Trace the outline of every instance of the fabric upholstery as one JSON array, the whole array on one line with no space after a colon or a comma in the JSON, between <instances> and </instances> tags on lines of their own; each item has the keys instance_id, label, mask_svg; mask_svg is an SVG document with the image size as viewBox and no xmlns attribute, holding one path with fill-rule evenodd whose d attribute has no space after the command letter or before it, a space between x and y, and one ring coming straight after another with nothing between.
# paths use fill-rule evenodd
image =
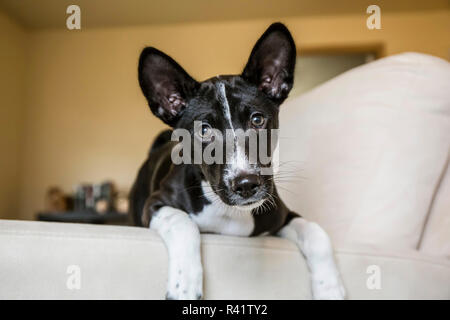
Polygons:
<instances>
[{"instance_id":1,"label":"fabric upholstery","mask_svg":"<svg viewBox=\"0 0 450 320\"><path fill-rule=\"evenodd\" d=\"M441 182L434 198L429 215L428 220L424 228L423 237L420 246L420 251L439 256L450 258L450 170L448 166L446 171L442 178Z\"/></svg>"},{"instance_id":2,"label":"fabric upholstery","mask_svg":"<svg viewBox=\"0 0 450 320\"><path fill-rule=\"evenodd\" d=\"M335 244L348 247L356 243L375 245L381 248L414 249L418 247L422 230L441 176L445 168L450 145L450 63L435 57L414 53L406 53L379 60L351 70L333 79L305 94L282 105L280 115L280 193L291 209L312 220L317 222L329 232ZM442 196L448 199L449 194Z\"/></svg>"},{"instance_id":3,"label":"fabric upholstery","mask_svg":"<svg viewBox=\"0 0 450 320\"><path fill-rule=\"evenodd\" d=\"M163 243L156 233L144 228L0 220L0 299L164 299L167 273L167 254ZM305 261L295 245L287 240L271 237L242 238L213 235L202 235L202 248L205 276L204 287L206 299L310 299L310 285ZM428 298L450 299L450 263L415 252L379 252L365 249L337 249L337 260L350 298L355 299L412 299ZM381 289L369 290L366 284L369 276L366 269L372 265L379 266L381 278ZM66 272L72 264L80 268L80 290L70 290L66 285L71 274Z\"/></svg>"}]
</instances>

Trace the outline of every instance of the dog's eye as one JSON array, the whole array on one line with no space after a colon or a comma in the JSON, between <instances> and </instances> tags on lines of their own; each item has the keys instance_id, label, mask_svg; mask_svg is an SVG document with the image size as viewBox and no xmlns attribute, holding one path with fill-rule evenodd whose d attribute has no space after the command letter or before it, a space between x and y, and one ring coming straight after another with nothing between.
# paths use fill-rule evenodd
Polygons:
<instances>
[{"instance_id":1,"label":"dog's eye","mask_svg":"<svg viewBox=\"0 0 450 320\"><path fill-rule=\"evenodd\" d=\"M260 113L253 113L251 116L251 122L252 126L253 126L257 128L262 128L265 124L266 120L264 116Z\"/></svg>"},{"instance_id":2,"label":"dog's eye","mask_svg":"<svg viewBox=\"0 0 450 320\"><path fill-rule=\"evenodd\" d=\"M203 123L200 128L199 128L197 133L200 138L204 141L209 141L211 140L213 135L213 131L210 125L206 123Z\"/></svg>"}]
</instances>

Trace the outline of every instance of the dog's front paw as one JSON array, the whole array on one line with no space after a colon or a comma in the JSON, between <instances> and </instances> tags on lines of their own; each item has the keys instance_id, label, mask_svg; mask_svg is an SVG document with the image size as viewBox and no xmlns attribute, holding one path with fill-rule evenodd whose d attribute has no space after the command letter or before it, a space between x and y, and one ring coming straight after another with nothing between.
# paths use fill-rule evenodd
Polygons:
<instances>
[{"instance_id":1,"label":"dog's front paw","mask_svg":"<svg viewBox=\"0 0 450 320\"><path fill-rule=\"evenodd\" d=\"M330 274L328 275L313 275L312 280L312 294L314 300L341 300L345 299L346 295L345 287L344 287L339 274Z\"/></svg>"},{"instance_id":2,"label":"dog's front paw","mask_svg":"<svg viewBox=\"0 0 450 320\"><path fill-rule=\"evenodd\" d=\"M203 295L203 276L202 267L197 265L198 266L190 266L190 268L175 268L171 273L170 271L166 298L168 300L198 300L202 299Z\"/></svg>"}]
</instances>

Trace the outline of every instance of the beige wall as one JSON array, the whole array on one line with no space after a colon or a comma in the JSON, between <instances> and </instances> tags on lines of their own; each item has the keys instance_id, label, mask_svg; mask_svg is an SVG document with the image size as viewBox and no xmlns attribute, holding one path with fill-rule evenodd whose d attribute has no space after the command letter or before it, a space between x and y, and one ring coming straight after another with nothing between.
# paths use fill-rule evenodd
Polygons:
<instances>
[{"instance_id":1,"label":"beige wall","mask_svg":"<svg viewBox=\"0 0 450 320\"><path fill-rule=\"evenodd\" d=\"M101 29L75 31L59 30L33 32L28 40L29 63L27 67L26 111L23 121L23 155L21 165L20 196L20 208L18 218L32 219L36 210L42 208L45 190L49 185L57 184L69 191L76 182L97 182L110 177L125 189L130 186L154 135L164 127L157 119L151 116L137 84L137 60L140 50L147 45L155 46L171 55L185 67L192 75L201 80L222 73L236 73L240 71L257 37L270 24L271 20L254 20L256 21ZM362 45L376 43L384 43L386 55L407 51L425 52L449 59L450 44L450 16L449 11L419 13L383 14L382 19L382 30L368 30L365 26L366 15L357 15L282 19L292 31L299 48L340 45Z\"/></svg>"},{"instance_id":2,"label":"beige wall","mask_svg":"<svg viewBox=\"0 0 450 320\"><path fill-rule=\"evenodd\" d=\"M21 143L21 125L23 106L23 93L25 89L24 83L25 59L25 41L26 33L17 25L6 16L0 12L0 218L11 218L17 216L18 208L19 176L19 158Z\"/></svg>"}]
</instances>

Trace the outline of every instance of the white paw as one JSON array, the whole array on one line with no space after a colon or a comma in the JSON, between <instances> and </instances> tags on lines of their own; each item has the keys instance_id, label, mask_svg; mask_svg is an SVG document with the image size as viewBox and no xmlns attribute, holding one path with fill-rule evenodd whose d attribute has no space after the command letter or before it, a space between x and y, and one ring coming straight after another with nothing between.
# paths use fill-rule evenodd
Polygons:
<instances>
[{"instance_id":1,"label":"white paw","mask_svg":"<svg viewBox=\"0 0 450 320\"><path fill-rule=\"evenodd\" d=\"M343 300L346 296L346 292L342 282L338 273L334 275L328 275L324 276L312 275L312 294L314 300Z\"/></svg>"},{"instance_id":2,"label":"white paw","mask_svg":"<svg viewBox=\"0 0 450 320\"><path fill-rule=\"evenodd\" d=\"M192 265L190 266L178 267L172 268L169 272L168 286L167 290L166 299L171 300L198 300L202 299L203 295L203 274L201 265Z\"/></svg>"}]
</instances>

